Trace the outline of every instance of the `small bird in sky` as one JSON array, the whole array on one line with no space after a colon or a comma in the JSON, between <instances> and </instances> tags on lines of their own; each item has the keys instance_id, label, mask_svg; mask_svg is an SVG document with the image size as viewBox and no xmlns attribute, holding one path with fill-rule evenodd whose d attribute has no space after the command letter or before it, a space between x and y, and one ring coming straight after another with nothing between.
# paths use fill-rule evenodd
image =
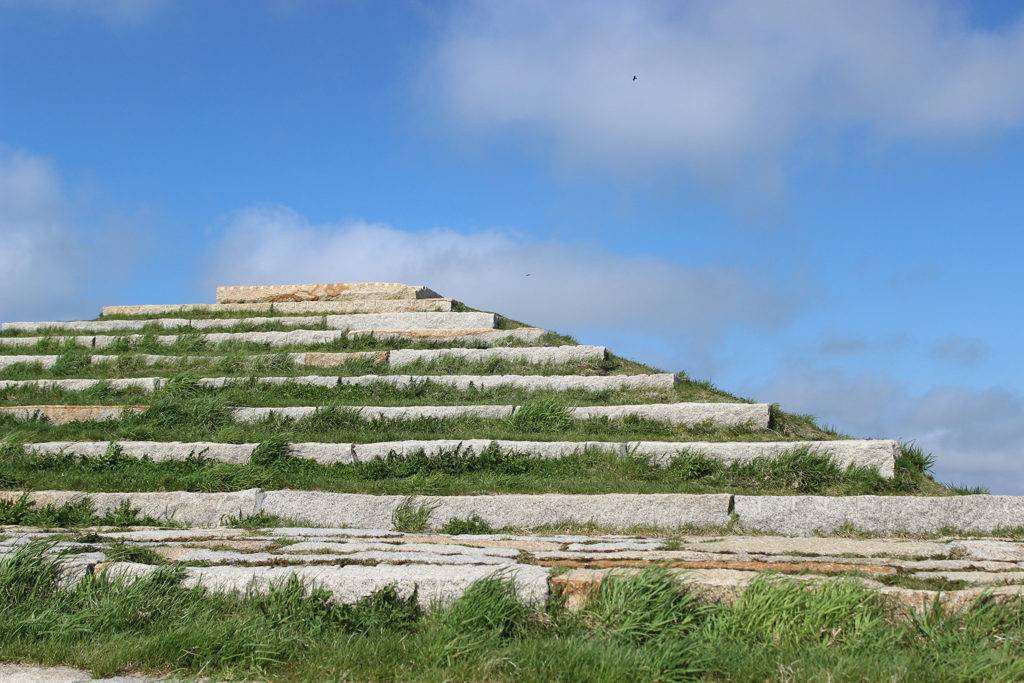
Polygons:
<instances>
[{"instance_id":1,"label":"small bird in sky","mask_svg":"<svg viewBox=\"0 0 1024 683\"><path fill-rule=\"evenodd\" d=\"M634 75L633 79L632 79L633 81L637 80L637 76Z\"/></svg>"},{"instance_id":2,"label":"small bird in sky","mask_svg":"<svg viewBox=\"0 0 1024 683\"><path fill-rule=\"evenodd\" d=\"M532 274L526 274L527 278L528 277Z\"/></svg>"}]
</instances>

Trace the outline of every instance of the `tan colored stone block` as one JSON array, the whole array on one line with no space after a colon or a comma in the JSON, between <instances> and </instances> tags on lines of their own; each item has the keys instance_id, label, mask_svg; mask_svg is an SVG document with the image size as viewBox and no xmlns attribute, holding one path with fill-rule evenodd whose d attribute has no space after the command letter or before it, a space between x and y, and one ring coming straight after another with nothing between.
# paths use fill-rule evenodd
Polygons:
<instances>
[{"instance_id":1,"label":"tan colored stone block","mask_svg":"<svg viewBox=\"0 0 1024 683\"><path fill-rule=\"evenodd\" d=\"M327 353L306 352L304 355L304 365L308 367L336 367L342 365L350 360L364 360L371 359L378 364L387 363L389 354L388 350L379 352L349 352Z\"/></svg>"},{"instance_id":2,"label":"tan colored stone block","mask_svg":"<svg viewBox=\"0 0 1024 683\"><path fill-rule=\"evenodd\" d=\"M233 286L217 288L217 303L262 303L383 299L387 300L400 299L422 299L439 298L438 294L423 286L411 286L398 283L337 283L329 284L272 285L258 286Z\"/></svg>"},{"instance_id":3,"label":"tan colored stone block","mask_svg":"<svg viewBox=\"0 0 1024 683\"><path fill-rule=\"evenodd\" d=\"M451 312L454 300L446 298L424 298L420 299L368 299L344 301L313 301L266 303L180 304L158 305L108 306L102 307L103 315L170 315L187 313L193 311L218 313L247 312L270 314L336 314L422 312Z\"/></svg>"},{"instance_id":4,"label":"tan colored stone block","mask_svg":"<svg viewBox=\"0 0 1024 683\"><path fill-rule=\"evenodd\" d=\"M119 419L125 411L136 413L146 410L147 406L77 406L45 405L43 406L28 406L6 407L0 408L2 412L12 413L18 418L27 419L41 413L50 423L58 425L83 421L102 421Z\"/></svg>"}]
</instances>

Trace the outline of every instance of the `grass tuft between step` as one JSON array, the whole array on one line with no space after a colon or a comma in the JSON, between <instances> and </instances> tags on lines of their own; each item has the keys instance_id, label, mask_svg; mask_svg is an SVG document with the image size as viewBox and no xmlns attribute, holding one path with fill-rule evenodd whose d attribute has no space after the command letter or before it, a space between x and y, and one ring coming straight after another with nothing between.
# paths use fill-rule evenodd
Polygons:
<instances>
[{"instance_id":1,"label":"grass tuft between step","mask_svg":"<svg viewBox=\"0 0 1024 683\"><path fill-rule=\"evenodd\" d=\"M421 609L416 593L388 586L348 606L335 602L329 592L291 577L262 591L222 593L182 587L183 568L163 565L147 576L130 582L89 575L74 588L61 581L60 565L40 548L26 546L0 559L0 659L79 666L102 678L129 671L290 683L315 680L504 681L653 681L722 680L767 681L1007 681L1024 679L1024 607L1018 599L1003 604L984 597L960 612L945 611L939 606L909 615L851 578L812 582L766 576L756 580L733 601L720 602L685 586L665 569L654 567L597 584L580 612L570 612L557 597L544 606L525 604L517 595L513 577L501 574L474 583L454 604Z\"/></svg>"}]
</instances>

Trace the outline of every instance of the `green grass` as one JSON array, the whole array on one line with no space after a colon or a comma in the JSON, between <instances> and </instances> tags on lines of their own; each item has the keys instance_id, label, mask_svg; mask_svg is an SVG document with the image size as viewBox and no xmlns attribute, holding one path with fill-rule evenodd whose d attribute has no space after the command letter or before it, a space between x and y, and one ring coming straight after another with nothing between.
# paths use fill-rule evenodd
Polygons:
<instances>
[{"instance_id":1,"label":"green grass","mask_svg":"<svg viewBox=\"0 0 1024 683\"><path fill-rule=\"evenodd\" d=\"M15 500L0 500L0 525L14 525L50 528L68 528L102 526L126 527L131 526L181 526L140 515L141 510L131 507L129 501L125 499L118 507L100 516L96 512L87 496L80 500L60 505L49 504L39 507L25 493Z\"/></svg>"},{"instance_id":2,"label":"green grass","mask_svg":"<svg viewBox=\"0 0 1024 683\"><path fill-rule=\"evenodd\" d=\"M403 495L460 495L494 493L660 493L677 492L696 493L856 495L917 493L921 488L914 483L926 476L920 472L901 472L892 480L882 478L874 469L842 468L829 458L802 449L778 458L762 458L728 465L694 454L683 454L665 468L649 464L645 457L622 457L595 449L558 459L545 459L501 451L494 446L472 456L457 449L428 457L421 452L360 463L324 465L282 454L272 439L254 455L253 462L236 466L193 456L183 461L151 462L112 452L98 458L69 455L43 456L27 453L14 444L0 447L1 484L8 489L107 491L230 491L255 487ZM395 526L409 526L401 520Z\"/></svg>"},{"instance_id":3,"label":"green grass","mask_svg":"<svg viewBox=\"0 0 1024 683\"><path fill-rule=\"evenodd\" d=\"M509 580L498 577L477 582L451 606L421 610L414 595L402 597L389 587L352 605L337 605L326 591L290 579L262 593L213 593L181 587L181 568L165 566L131 584L89 576L75 588L60 587L58 567L37 548L24 548L0 561L0 659L84 667L100 678L134 670L183 676L201 674L219 679L272 680L281 683L352 680L455 681L786 681L1012 681L1024 678L1024 607L1019 600L1001 604L983 598L963 612L947 613L937 608L907 619L856 581L842 579L813 584L767 578L756 581L732 604L711 603L681 587L666 570L656 568L601 583L582 612L568 612L557 599L544 608L521 603Z\"/></svg>"}]
</instances>

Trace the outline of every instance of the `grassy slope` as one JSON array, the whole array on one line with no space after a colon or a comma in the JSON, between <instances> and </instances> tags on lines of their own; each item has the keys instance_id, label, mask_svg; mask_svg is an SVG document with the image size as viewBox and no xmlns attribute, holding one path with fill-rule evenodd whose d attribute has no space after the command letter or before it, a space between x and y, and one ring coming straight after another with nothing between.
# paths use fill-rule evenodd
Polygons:
<instances>
[{"instance_id":1,"label":"grassy slope","mask_svg":"<svg viewBox=\"0 0 1024 683\"><path fill-rule=\"evenodd\" d=\"M180 588L180 568L167 567L129 585L88 577L75 590L61 589L53 566L32 547L0 561L0 658L87 667L100 677L133 670L287 682L336 680L471 681L672 681L695 680L762 681L1005 681L1024 679L1024 608L1019 600L1002 606L983 599L962 613L944 614L940 609L909 619L851 579L815 584L764 578L752 584L733 605L709 603L679 587L663 570L654 568L631 578L603 582L582 613L569 613L556 601L544 609L521 604L508 582L494 579L478 582L452 606L423 611L388 588L349 607L331 602L329 594L288 581L265 594L214 594Z\"/></svg>"}]
</instances>

